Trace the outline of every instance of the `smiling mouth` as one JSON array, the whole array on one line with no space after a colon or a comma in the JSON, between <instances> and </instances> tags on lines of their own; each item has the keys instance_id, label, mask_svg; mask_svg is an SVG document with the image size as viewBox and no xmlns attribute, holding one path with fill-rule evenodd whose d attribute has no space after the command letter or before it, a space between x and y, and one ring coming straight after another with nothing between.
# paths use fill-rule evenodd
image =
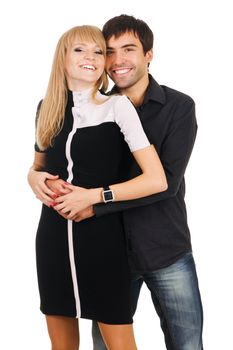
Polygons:
<instances>
[{"instance_id":1,"label":"smiling mouth","mask_svg":"<svg viewBox=\"0 0 233 350\"><path fill-rule=\"evenodd\" d=\"M118 76L126 74L130 72L132 68L119 68L117 69L113 69L112 72L116 75L120 75Z\"/></svg>"},{"instance_id":2,"label":"smiling mouth","mask_svg":"<svg viewBox=\"0 0 233 350\"><path fill-rule=\"evenodd\" d=\"M81 68L91 71L95 71L96 69L94 66L90 65L82 65Z\"/></svg>"}]
</instances>

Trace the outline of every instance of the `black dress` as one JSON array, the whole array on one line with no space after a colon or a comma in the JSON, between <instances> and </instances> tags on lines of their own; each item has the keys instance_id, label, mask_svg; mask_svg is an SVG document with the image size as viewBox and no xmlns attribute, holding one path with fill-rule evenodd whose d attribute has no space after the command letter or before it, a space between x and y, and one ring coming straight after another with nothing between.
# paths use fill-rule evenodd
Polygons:
<instances>
[{"instance_id":1,"label":"black dress","mask_svg":"<svg viewBox=\"0 0 233 350\"><path fill-rule=\"evenodd\" d=\"M126 251L126 246L121 214L116 213L99 217L93 217L78 223L63 218L53 209L43 205L36 238L36 249L38 280L41 302L41 311L48 315L56 315L86 318L110 324L128 324L133 322L130 310L130 279ZM125 177L124 156L127 152L143 148L149 145L136 112L129 100L124 96L114 96L108 99L103 103L98 105L92 102L90 89L80 92L69 92L63 128L55 139L54 145L46 150L46 163L45 170L75 185L87 188L101 187L124 181ZM106 100L106 97L98 93L98 98ZM40 151L36 145L36 151Z\"/></svg>"}]
</instances>

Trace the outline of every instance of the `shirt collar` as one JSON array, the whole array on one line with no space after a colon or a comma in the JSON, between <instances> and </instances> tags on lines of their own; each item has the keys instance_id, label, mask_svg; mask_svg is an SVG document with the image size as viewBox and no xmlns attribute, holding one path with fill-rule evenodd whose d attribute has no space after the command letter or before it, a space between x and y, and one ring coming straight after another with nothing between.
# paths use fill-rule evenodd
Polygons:
<instances>
[{"instance_id":1,"label":"shirt collar","mask_svg":"<svg viewBox=\"0 0 233 350\"><path fill-rule=\"evenodd\" d=\"M87 89L79 91L68 91L68 95L71 95L73 100L73 104L75 107L79 107L83 104L90 101L92 96L93 88L88 88L90 89Z\"/></svg>"},{"instance_id":2,"label":"shirt collar","mask_svg":"<svg viewBox=\"0 0 233 350\"><path fill-rule=\"evenodd\" d=\"M161 86L157 83L153 77L149 74L149 83L145 93L144 100L142 104L143 105L144 105L150 100L152 100L159 103L164 104L166 99L165 94ZM119 93L118 89L116 85L115 84L110 93L110 94Z\"/></svg>"}]
</instances>

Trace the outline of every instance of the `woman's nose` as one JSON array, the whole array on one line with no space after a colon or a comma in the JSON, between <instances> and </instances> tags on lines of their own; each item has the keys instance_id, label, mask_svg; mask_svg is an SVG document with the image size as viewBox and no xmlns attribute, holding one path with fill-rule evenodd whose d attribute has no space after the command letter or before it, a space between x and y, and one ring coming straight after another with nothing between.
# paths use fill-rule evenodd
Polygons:
<instances>
[{"instance_id":1,"label":"woman's nose","mask_svg":"<svg viewBox=\"0 0 233 350\"><path fill-rule=\"evenodd\" d=\"M94 58L94 53L91 51L87 51L85 54L85 58L91 60L95 59Z\"/></svg>"}]
</instances>

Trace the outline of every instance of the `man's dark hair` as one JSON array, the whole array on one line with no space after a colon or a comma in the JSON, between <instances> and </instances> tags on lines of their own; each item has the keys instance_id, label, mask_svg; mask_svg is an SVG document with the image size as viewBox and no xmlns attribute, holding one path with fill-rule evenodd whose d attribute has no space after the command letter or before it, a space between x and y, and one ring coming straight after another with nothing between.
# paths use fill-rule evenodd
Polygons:
<instances>
[{"instance_id":1,"label":"man's dark hair","mask_svg":"<svg viewBox=\"0 0 233 350\"><path fill-rule=\"evenodd\" d=\"M104 25L102 30L105 40L109 40L113 35L117 38L123 34L128 32L132 32L140 41L143 47L144 54L146 54L149 50L153 48L153 33L149 27L143 20L137 19L133 16L122 14L122 15L114 17L107 21Z\"/></svg>"}]
</instances>

